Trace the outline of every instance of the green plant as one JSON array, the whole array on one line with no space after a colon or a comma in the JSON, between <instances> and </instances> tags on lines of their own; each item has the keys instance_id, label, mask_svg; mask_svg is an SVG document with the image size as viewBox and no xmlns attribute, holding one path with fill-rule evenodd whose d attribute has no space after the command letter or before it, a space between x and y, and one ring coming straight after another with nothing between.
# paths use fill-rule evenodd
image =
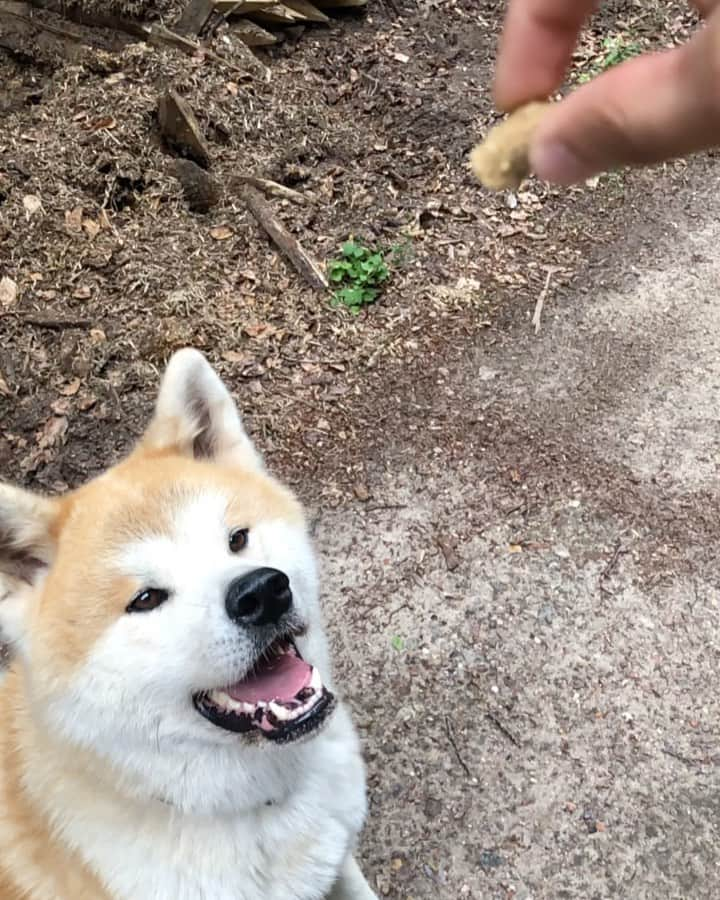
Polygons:
<instances>
[{"instance_id":1,"label":"green plant","mask_svg":"<svg viewBox=\"0 0 720 900\"><path fill-rule=\"evenodd\" d=\"M587 83L601 73L642 53L643 47L638 42L629 40L621 36L605 38L602 44L602 51L588 72L581 73L577 79L579 83Z\"/></svg>"},{"instance_id":2,"label":"green plant","mask_svg":"<svg viewBox=\"0 0 720 900\"><path fill-rule=\"evenodd\" d=\"M391 645L396 651L401 652L405 649L405 643L404 639L400 636L393 636L391 640Z\"/></svg>"},{"instance_id":3,"label":"green plant","mask_svg":"<svg viewBox=\"0 0 720 900\"><path fill-rule=\"evenodd\" d=\"M341 247L341 256L328 264L328 275L330 280L337 288L333 296L333 304L346 306L352 313L358 314L363 307L374 302L380 294L383 286L390 274L383 251L373 250L351 238Z\"/></svg>"}]
</instances>

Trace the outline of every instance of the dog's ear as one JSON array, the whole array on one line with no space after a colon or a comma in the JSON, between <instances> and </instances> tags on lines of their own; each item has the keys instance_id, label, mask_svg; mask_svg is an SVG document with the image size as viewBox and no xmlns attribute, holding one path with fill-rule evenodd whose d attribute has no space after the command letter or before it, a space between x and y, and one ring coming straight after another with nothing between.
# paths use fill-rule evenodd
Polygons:
<instances>
[{"instance_id":1,"label":"dog's ear","mask_svg":"<svg viewBox=\"0 0 720 900\"><path fill-rule=\"evenodd\" d=\"M143 450L165 452L170 451L200 459L210 460L255 469L262 469L263 463L246 432L233 399L221 380L201 353L191 349L182 349L171 358L162 381L153 419L141 443Z\"/></svg>"},{"instance_id":2,"label":"dog's ear","mask_svg":"<svg viewBox=\"0 0 720 900\"><path fill-rule=\"evenodd\" d=\"M54 556L57 540L57 525L59 518L59 502L55 501L12 486L0 484L0 642L14 642L18 640L22 630L29 587L50 567Z\"/></svg>"},{"instance_id":3,"label":"dog's ear","mask_svg":"<svg viewBox=\"0 0 720 900\"><path fill-rule=\"evenodd\" d=\"M57 540L58 502L10 485L0 484L0 574L31 584L39 574L50 565L53 559Z\"/></svg>"}]
</instances>

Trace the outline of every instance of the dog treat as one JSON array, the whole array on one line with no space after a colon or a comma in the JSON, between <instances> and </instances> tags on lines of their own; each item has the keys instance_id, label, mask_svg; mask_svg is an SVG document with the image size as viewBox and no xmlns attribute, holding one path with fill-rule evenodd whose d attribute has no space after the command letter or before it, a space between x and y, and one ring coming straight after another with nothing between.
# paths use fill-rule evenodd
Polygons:
<instances>
[{"instance_id":1,"label":"dog treat","mask_svg":"<svg viewBox=\"0 0 720 900\"><path fill-rule=\"evenodd\" d=\"M530 171L528 155L532 136L550 104L545 102L533 102L517 109L504 121L491 130L484 142L475 147L471 155L471 167L475 175L486 188L496 191L517 188Z\"/></svg>"}]
</instances>

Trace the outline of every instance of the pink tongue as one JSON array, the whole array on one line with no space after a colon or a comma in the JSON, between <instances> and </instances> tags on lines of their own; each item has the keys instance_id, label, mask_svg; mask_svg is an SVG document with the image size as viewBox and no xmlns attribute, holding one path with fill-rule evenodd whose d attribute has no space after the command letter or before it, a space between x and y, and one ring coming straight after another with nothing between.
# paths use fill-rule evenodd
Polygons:
<instances>
[{"instance_id":1,"label":"pink tongue","mask_svg":"<svg viewBox=\"0 0 720 900\"><path fill-rule=\"evenodd\" d=\"M233 700L254 704L263 701L268 702L272 700L288 701L293 699L301 689L308 685L312 676L312 667L292 653L288 652L268 662L262 664L262 668L244 680L228 688L227 693Z\"/></svg>"}]
</instances>

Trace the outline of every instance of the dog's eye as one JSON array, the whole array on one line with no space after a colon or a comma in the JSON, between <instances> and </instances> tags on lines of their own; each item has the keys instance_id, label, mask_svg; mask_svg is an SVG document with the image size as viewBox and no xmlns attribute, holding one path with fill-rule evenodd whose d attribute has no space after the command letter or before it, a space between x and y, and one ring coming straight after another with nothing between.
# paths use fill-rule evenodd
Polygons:
<instances>
[{"instance_id":1,"label":"dog's eye","mask_svg":"<svg viewBox=\"0 0 720 900\"><path fill-rule=\"evenodd\" d=\"M154 610L161 605L169 598L169 592L161 589L149 588L151 589L145 589L138 593L126 609L127 613L138 612L146 612Z\"/></svg>"},{"instance_id":2,"label":"dog's eye","mask_svg":"<svg viewBox=\"0 0 720 900\"><path fill-rule=\"evenodd\" d=\"M246 528L237 528L232 531L229 536L229 549L234 553L238 553L246 547L248 542L248 534L249 530Z\"/></svg>"}]
</instances>

